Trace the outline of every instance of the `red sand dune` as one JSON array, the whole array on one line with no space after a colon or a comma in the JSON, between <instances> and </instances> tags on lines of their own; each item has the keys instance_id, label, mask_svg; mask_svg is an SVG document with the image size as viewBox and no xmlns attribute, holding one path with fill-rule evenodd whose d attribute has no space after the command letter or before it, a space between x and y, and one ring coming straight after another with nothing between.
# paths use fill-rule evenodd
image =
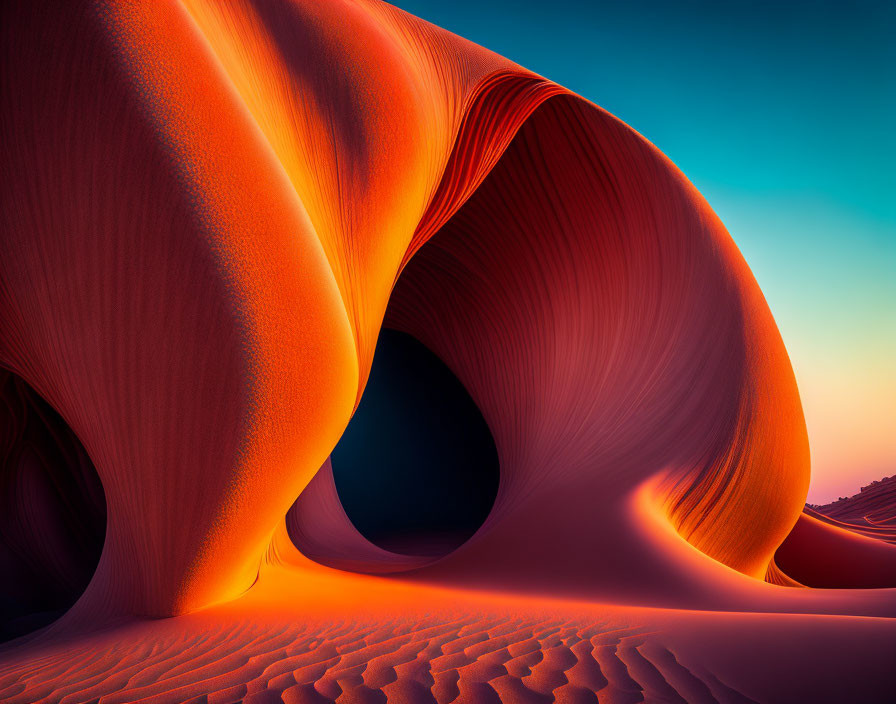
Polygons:
<instances>
[{"instance_id":1,"label":"red sand dune","mask_svg":"<svg viewBox=\"0 0 896 704\"><path fill-rule=\"evenodd\" d=\"M809 477L808 443L799 397L787 354L762 294L724 226L684 176L649 142L599 107L480 47L373 0L173 2L108 2L48 9L27 1L5 5L2 26L3 203L0 248L0 366L19 376L60 415L89 456L106 494L106 536L98 568L79 602L50 629L0 650L0 698L16 701L536 701L883 701L896 685L896 548L802 514ZM362 395L382 324L415 335L450 367L480 408L499 450L501 481L493 511L473 539L440 561L416 560L375 547L356 531L338 502L327 459ZM40 508L20 519L29 529L50 523Z\"/></svg>"},{"instance_id":2,"label":"red sand dune","mask_svg":"<svg viewBox=\"0 0 896 704\"><path fill-rule=\"evenodd\" d=\"M896 474L862 487L859 493L822 506L807 506L805 512L827 522L847 527L856 532L891 543L896 543Z\"/></svg>"},{"instance_id":3,"label":"red sand dune","mask_svg":"<svg viewBox=\"0 0 896 704\"><path fill-rule=\"evenodd\" d=\"M888 477L862 488L858 494L823 506L807 506L794 527L776 552L775 565L789 577L806 586L817 587L891 587L896 581L896 477Z\"/></svg>"}]
</instances>

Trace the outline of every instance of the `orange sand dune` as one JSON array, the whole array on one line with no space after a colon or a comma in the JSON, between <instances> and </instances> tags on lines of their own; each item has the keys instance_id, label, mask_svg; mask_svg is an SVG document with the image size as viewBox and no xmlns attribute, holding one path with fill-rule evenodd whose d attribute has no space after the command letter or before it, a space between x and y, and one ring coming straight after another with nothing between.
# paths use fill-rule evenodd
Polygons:
<instances>
[{"instance_id":1,"label":"orange sand dune","mask_svg":"<svg viewBox=\"0 0 896 704\"><path fill-rule=\"evenodd\" d=\"M647 140L597 106L501 57L375 0L190 0L147 3L110 0L49 10L31 2L8 3L2 21L3 204L0 249L0 363L50 406L87 453L106 494L106 532L99 565L78 604L49 629L3 649L0 699L60 701L577 701L882 701L893 684L896 549L802 515L809 475L808 445L798 391L783 342L756 282L724 226L686 178ZM471 540L442 559L410 558L378 548L359 533L340 506L328 460L363 393L383 324L417 337L453 371L480 410L495 440L502 476L492 512ZM47 519L46 510L18 512L10 522L20 535L67 529ZM3 470L20 482L36 465L18 461ZM843 556L819 573L818 555Z\"/></svg>"},{"instance_id":2,"label":"orange sand dune","mask_svg":"<svg viewBox=\"0 0 896 704\"><path fill-rule=\"evenodd\" d=\"M896 681L891 665L896 651L896 626L892 619L665 610L429 588L391 579L353 575L310 565L300 578L295 562L308 562L294 551L282 562L264 567L259 584L238 601L176 618L125 623L88 635L44 637L0 654L0 696L4 701L201 702L611 702L885 702Z\"/></svg>"}]
</instances>

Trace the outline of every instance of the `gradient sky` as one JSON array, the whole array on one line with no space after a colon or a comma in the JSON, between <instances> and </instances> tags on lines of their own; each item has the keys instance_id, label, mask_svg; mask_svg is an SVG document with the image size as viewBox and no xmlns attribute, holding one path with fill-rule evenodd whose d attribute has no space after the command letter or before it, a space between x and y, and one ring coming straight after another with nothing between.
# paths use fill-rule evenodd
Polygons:
<instances>
[{"instance_id":1,"label":"gradient sky","mask_svg":"<svg viewBox=\"0 0 896 704\"><path fill-rule=\"evenodd\" d=\"M604 2L577 0L396 0L395 5L489 48L577 92L612 112L651 140L683 170L723 220L751 266L778 323L794 367L806 415L812 454L810 502L821 503L852 493L869 481L896 473L896 47L896 2Z\"/></svg>"}]
</instances>

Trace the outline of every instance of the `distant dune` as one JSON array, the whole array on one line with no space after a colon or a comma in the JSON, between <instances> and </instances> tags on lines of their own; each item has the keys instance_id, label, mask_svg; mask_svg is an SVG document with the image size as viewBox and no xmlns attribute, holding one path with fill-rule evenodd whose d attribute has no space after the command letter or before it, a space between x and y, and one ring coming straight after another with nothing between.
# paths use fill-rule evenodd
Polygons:
<instances>
[{"instance_id":1,"label":"distant dune","mask_svg":"<svg viewBox=\"0 0 896 704\"><path fill-rule=\"evenodd\" d=\"M843 498L825 505L807 505L807 512L816 517L824 516L833 522L870 537L874 537L892 543L896 543L896 474L871 483L865 486L855 495Z\"/></svg>"}]
</instances>

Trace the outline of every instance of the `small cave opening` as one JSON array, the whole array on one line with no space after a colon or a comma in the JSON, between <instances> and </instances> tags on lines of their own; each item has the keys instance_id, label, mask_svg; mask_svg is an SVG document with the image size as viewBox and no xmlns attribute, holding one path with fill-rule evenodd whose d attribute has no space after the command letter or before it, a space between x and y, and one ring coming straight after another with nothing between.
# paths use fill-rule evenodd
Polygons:
<instances>
[{"instance_id":1,"label":"small cave opening","mask_svg":"<svg viewBox=\"0 0 896 704\"><path fill-rule=\"evenodd\" d=\"M74 604L85 590L97 567L105 538L106 524L106 501L100 478L86 451L74 432L55 409L23 379L10 371L0 368L0 572L4 577L0 582L0 642L7 641L52 623Z\"/></svg>"},{"instance_id":2,"label":"small cave opening","mask_svg":"<svg viewBox=\"0 0 896 704\"><path fill-rule=\"evenodd\" d=\"M499 463L497 449L485 419L461 382L439 358L413 336L395 330L383 329L378 341L367 386L357 410L331 455L334 483L344 510L356 529L376 546L398 554L426 557L445 556L469 539L485 521L494 503L499 483Z\"/></svg>"}]
</instances>

